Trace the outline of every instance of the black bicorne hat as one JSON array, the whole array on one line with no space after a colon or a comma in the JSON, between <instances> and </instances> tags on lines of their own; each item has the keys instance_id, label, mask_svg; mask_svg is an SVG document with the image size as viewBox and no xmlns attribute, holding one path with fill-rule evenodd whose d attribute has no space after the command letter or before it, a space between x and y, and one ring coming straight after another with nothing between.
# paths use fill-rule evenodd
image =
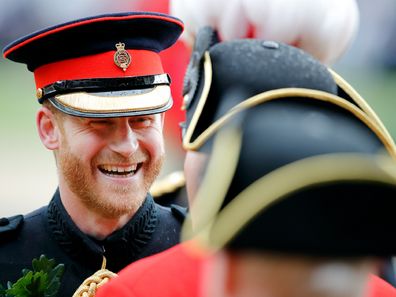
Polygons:
<instances>
[{"instance_id":1,"label":"black bicorne hat","mask_svg":"<svg viewBox=\"0 0 396 297\"><path fill-rule=\"evenodd\" d=\"M191 211L203 219L196 224L199 230L213 223L210 236L215 244L238 250L253 249L324 256L389 255L396 252L396 241L389 243L393 217L391 213L396 206L396 180L386 172L386 168L396 168L394 162L389 161L383 168L374 160L382 155L395 157L393 148L376 124L362 111L352 104L344 106L337 96L313 92L311 98L309 93L293 94L289 97L269 97L267 93L254 98L245 105L228 113L212 130L214 140L211 157L201 188L211 190L199 192ZM241 216L245 218L244 223L226 232L227 238L223 239L223 229L236 224Z\"/></svg>"},{"instance_id":2,"label":"black bicorne hat","mask_svg":"<svg viewBox=\"0 0 396 297\"><path fill-rule=\"evenodd\" d=\"M355 105L359 109L368 115L388 141L394 145L390 135L376 114L358 93L340 76L300 49L284 44L272 41L249 39L235 40L218 43L215 31L209 27L205 27L197 35L195 46L185 78L184 91L184 107L186 111L186 121L183 125L183 145L186 150L197 150L209 139L210 131L216 122L233 108L237 107L250 99L263 93L276 91L279 97L286 97L291 96L291 89L296 89L302 97L304 93L314 96L312 91L320 91L337 96L337 100Z\"/></svg>"},{"instance_id":3,"label":"black bicorne hat","mask_svg":"<svg viewBox=\"0 0 396 297\"><path fill-rule=\"evenodd\" d=\"M302 97L271 98L268 102L267 97L256 97L256 102L232 111L221 122L213 134L214 141L210 161L194 204L191 210L199 220L193 223L197 231L202 231L211 246L222 247L237 251L256 250L331 257L376 256L390 256L396 252L396 240L392 240L394 211L396 204L396 167L394 151L373 121L358 108L347 109L336 101L336 95L320 98L312 97L305 93Z\"/></svg>"},{"instance_id":4,"label":"black bicorne hat","mask_svg":"<svg viewBox=\"0 0 396 297\"><path fill-rule=\"evenodd\" d=\"M211 159L206 173L200 190L191 211L198 213L201 221L194 222L195 229L201 231L213 224L209 236L212 242L234 249L254 249L334 256L373 255L388 255L396 251L396 241L387 247L391 228L390 209L394 209L396 202L392 197L396 189L394 178L374 160L380 155L396 156L394 143L374 118L351 97L340 96L340 88L327 68L300 50L284 44L255 40L238 40L216 44L206 51L205 58L202 62L203 74L198 79L206 79L206 83L199 82L190 102L186 102L188 126L184 144L187 149L199 149L209 141L213 141ZM232 234L225 239L220 231L237 223L241 215L243 224L223 234ZM249 229L250 223L262 214L266 224L262 226L261 221ZM363 230L380 230L378 234L365 233ZM386 166L395 166L391 161ZM265 202L257 205L256 200Z\"/></svg>"},{"instance_id":5,"label":"black bicorne hat","mask_svg":"<svg viewBox=\"0 0 396 297\"><path fill-rule=\"evenodd\" d=\"M278 168L258 179L233 198L220 212L212 222L207 241L212 248L225 248L235 251L261 251L325 257L388 257L396 254L396 241L394 237L394 216L396 188L396 165L394 160L377 158L362 154L330 154L312 157L293 162Z\"/></svg>"}]
</instances>

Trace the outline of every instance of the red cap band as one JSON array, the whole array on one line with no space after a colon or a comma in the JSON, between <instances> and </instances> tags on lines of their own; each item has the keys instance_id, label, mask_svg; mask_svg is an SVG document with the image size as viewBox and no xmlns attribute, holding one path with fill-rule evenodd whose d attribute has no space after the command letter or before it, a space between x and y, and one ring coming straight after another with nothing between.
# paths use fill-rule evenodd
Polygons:
<instances>
[{"instance_id":1,"label":"red cap band","mask_svg":"<svg viewBox=\"0 0 396 297\"><path fill-rule=\"evenodd\" d=\"M71 80L95 78L112 78L132 76L141 76L159 74L164 73L159 54L155 52L146 50L127 50L131 58L131 64L124 70L115 64L114 59L115 50L103 53L64 60L44 65L37 68L34 72L35 79L37 88L41 88L60 80Z\"/></svg>"}]
</instances>

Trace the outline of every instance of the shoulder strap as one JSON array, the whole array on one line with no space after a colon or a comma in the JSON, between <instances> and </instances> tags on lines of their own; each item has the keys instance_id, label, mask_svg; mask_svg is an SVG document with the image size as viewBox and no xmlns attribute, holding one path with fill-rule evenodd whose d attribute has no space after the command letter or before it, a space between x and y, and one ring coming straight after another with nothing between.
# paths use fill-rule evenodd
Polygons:
<instances>
[{"instance_id":1,"label":"shoulder strap","mask_svg":"<svg viewBox=\"0 0 396 297\"><path fill-rule=\"evenodd\" d=\"M9 235L14 233L22 226L24 219L23 215L18 215L7 218L6 217L0 218L0 238L6 235Z\"/></svg>"},{"instance_id":2,"label":"shoulder strap","mask_svg":"<svg viewBox=\"0 0 396 297\"><path fill-rule=\"evenodd\" d=\"M172 213L176 218L176 219L182 223L183 223L187 215L188 211L189 210L185 207L179 205L173 204L170 205L170 206Z\"/></svg>"},{"instance_id":3,"label":"shoulder strap","mask_svg":"<svg viewBox=\"0 0 396 297\"><path fill-rule=\"evenodd\" d=\"M185 184L185 180L184 173L181 171L177 171L171 173L167 175L163 178L159 180L155 181L150 189L150 192L154 199L156 199L164 195L172 193L178 190L184 186Z\"/></svg>"}]
</instances>

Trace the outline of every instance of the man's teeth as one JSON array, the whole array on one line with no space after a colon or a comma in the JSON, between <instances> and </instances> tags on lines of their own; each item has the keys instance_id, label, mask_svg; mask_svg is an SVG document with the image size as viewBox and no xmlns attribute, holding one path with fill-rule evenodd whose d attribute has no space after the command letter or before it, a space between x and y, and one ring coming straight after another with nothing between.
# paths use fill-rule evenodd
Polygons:
<instances>
[{"instance_id":1,"label":"man's teeth","mask_svg":"<svg viewBox=\"0 0 396 297\"><path fill-rule=\"evenodd\" d=\"M119 173L126 172L135 171L137 167L137 164L132 165L127 167L120 167L109 165L105 165L101 166L104 170L114 172L121 172Z\"/></svg>"},{"instance_id":2,"label":"man's teeth","mask_svg":"<svg viewBox=\"0 0 396 297\"><path fill-rule=\"evenodd\" d=\"M136 164L128 166L121 166L123 167L118 166L108 165L100 165L99 168L102 172L108 175L130 175L135 173L138 165Z\"/></svg>"}]
</instances>

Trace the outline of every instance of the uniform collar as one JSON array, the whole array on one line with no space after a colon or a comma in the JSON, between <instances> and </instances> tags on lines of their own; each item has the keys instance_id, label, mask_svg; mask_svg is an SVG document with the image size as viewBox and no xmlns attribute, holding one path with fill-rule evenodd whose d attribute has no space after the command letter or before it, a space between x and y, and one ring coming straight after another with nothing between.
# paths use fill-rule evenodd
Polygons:
<instances>
[{"instance_id":1,"label":"uniform collar","mask_svg":"<svg viewBox=\"0 0 396 297\"><path fill-rule=\"evenodd\" d=\"M48 207L47 217L50 229L54 238L66 253L78 261L99 268L102 262L102 255L106 256L109 269L116 271L138 258L140 253L144 247L150 240L157 224L157 211L155 203L150 195L147 196L143 204L129 222L122 228L113 233L101 241L96 240L82 232L74 223L61 202L59 190L57 190L52 199Z\"/></svg>"}]
</instances>

